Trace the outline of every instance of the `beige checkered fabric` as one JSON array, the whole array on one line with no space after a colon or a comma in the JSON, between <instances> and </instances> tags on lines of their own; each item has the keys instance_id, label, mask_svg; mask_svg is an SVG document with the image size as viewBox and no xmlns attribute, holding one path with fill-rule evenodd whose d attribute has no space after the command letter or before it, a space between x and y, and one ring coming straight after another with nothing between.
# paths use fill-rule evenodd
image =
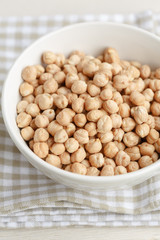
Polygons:
<instances>
[{"instance_id":1,"label":"beige checkered fabric","mask_svg":"<svg viewBox=\"0 0 160 240\"><path fill-rule=\"evenodd\" d=\"M100 193L95 191L87 192L80 191L69 188L54 182L46 177L40 172L30 165L26 159L19 152L10 138L4 126L1 111L0 114L0 228L37 227L68 226L73 225L112 226L131 226L150 225L155 226L160 225L160 176L155 177L135 187L129 189L118 191L105 191ZM72 15L65 17L61 15L57 15L52 17L43 16L34 18L28 17L16 18L18 17L0 18L0 92L6 75L14 61L22 51L26 47L37 38L49 32L69 24L88 21L108 21L125 23L135 25L160 35L160 14L154 14L149 11L144 13L125 15L88 15L82 16Z\"/></svg>"}]
</instances>

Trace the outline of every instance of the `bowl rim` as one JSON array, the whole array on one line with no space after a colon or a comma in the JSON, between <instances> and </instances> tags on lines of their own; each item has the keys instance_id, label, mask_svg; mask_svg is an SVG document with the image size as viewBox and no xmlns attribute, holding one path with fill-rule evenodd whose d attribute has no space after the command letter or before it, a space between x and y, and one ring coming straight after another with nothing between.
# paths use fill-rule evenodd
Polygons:
<instances>
[{"instance_id":1,"label":"bowl rim","mask_svg":"<svg viewBox=\"0 0 160 240\"><path fill-rule=\"evenodd\" d=\"M36 40L27 47L19 56L14 62L11 68L8 73L3 85L1 98L2 114L6 128L11 138L17 147L20 151L22 153L32 159L36 163L46 169L50 171L54 172L71 180L76 180L81 182L96 183L115 183L118 181L126 181L134 179L137 177L144 175L148 173L155 173L151 175L156 175L156 173L160 172L160 161L157 161L149 166L130 173L120 175L108 176L90 176L77 174L60 169L51 165L44 161L35 154L27 145L27 144L23 146L20 141L24 139L18 139L14 134L12 130L5 106L6 99L7 93L7 85L10 81L10 76L15 67L16 63L22 58L25 53L31 49L36 46L36 44L50 37L62 32L79 27L85 27L93 25L95 26L99 25L103 25L123 28L127 29L132 30L138 33L141 33L159 42L160 44L160 38L152 33L146 31L137 27L126 24L109 22L101 22L96 21L92 22L88 22L78 23L63 27L59 29L46 34ZM31 162L27 159L31 164Z\"/></svg>"}]
</instances>

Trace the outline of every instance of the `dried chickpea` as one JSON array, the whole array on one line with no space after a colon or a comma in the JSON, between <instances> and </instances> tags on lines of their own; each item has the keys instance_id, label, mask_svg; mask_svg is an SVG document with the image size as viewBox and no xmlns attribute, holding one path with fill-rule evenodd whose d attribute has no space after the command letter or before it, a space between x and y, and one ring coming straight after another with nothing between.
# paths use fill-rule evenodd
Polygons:
<instances>
[{"instance_id":1,"label":"dried chickpea","mask_svg":"<svg viewBox=\"0 0 160 240\"><path fill-rule=\"evenodd\" d=\"M100 176L113 176L114 174L114 168L110 165L105 165L102 169L100 173Z\"/></svg>"},{"instance_id":2,"label":"dried chickpea","mask_svg":"<svg viewBox=\"0 0 160 240\"><path fill-rule=\"evenodd\" d=\"M65 147L63 143L53 143L51 147L50 145L50 150L53 154L58 155L60 155L64 153L65 151Z\"/></svg>"},{"instance_id":3,"label":"dried chickpea","mask_svg":"<svg viewBox=\"0 0 160 240\"><path fill-rule=\"evenodd\" d=\"M130 161L130 157L126 152L121 150L121 151L118 152L115 157L115 161L117 166L124 166L125 167L129 165Z\"/></svg>"},{"instance_id":4,"label":"dried chickpea","mask_svg":"<svg viewBox=\"0 0 160 240\"><path fill-rule=\"evenodd\" d=\"M157 152L160 153L160 137L154 145Z\"/></svg>"},{"instance_id":5,"label":"dried chickpea","mask_svg":"<svg viewBox=\"0 0 160 240\"><path fill-rule=\"evenodd\" d=\"M87 170L87 171L86 175L91 176L99 176L100 172L96 167L89 167Z\"/></svg>"},{"instance_id":6,"label":"dried chickpea","mask_svg":"<svg viewBox=\"0 0 160 240\"><path fill-rule=\"evenodd\" d=\"M78 94L82 94L86 92L87 88L87 85L84 81L80 80L78 81L74 81L71 87L71 91L74 93Z\"/></svg>"},{"instance_id":7,"label":"dried chickpea","mask_svg":"<svg viewBox=\"0 0 160 240\"><path fill-rule=\"evenodd\" d=\"M69 138L65 143L65 147L68 152L71 153L76 152L74 151L78 150L79 146L79 144L77 140L73 138Z\"/></svg>"},{"instance_id":8,"label":"dried chickpea","mask_svg":"<svg viewBox=\"0 0 160 240\"><path fill-rule=\"evenodd\" d=\"M17 113L25 112L26 108L27 108L28 102L24 100L23 100L19 102L18 101L17 108Z\"/></svg>"},{"instance_id":9,"label":"dried chickpea","mask_svg":"<svg viewBox=\"0 0 160 240\"><path fill-rule=\"evenodd\" d=\"M43 93L45 94L37 95L39 96L38 101L39 108L42 110L44 110L52 108L53 104L53 100L52 96L47 93Z\"/></svg>"},{"instance_id":10,"label":"dried chickpea","mask_svg":"<svg viewBox=\"0 0 160 240\"><path fill-rule=\"evenodd\" d=\"M77 162L81 162L85 159L86 155L86 152L83 147L79 147L79 149L72 153L71 156L71 161L72 163Z\"/></svg>"},{"instance_id":11,"label":"dried chickpea","mask_svg":"<svg viewBox=\"0 0 160 240\"><path fill-rule=\"evenodd\" d=\"M62 168L61 160L60 157L57 156L53 154L48 154L48 155L45 160L46 162L58 168Z\"/></svg>"},{"instance_id":12,"label":"dried chickpea","mask_svg":"<svg viewBox=\"0 0 160 240\"><path fill-rule=\"evenodd\" d=\"M151 111L153 116L160 116L160 103L159 103L155 101L151 104Z\"/></svg>"},{"instance_id":13,"label":"dried chickpea","mask_svg":"<svg viewBox=\"0 0 160 240\"><path fill-rule=\"evenodd\" d=\"M152 102L150 101L152 101L154 96L154 92L149 88L146 88L142 93L144 96L146 101Z\"/></svg>"},{"instance_id":14,"label":"dried chickpea","mask_svg":"<svg viewBox=\"0 0 160 240\"><path fill-rule=\"evenodd\" d=\"M74 82L74 81L78 81L79 80L79 76L75 73L69 73L66 75L65 84L67 88L71 88L71 87Z\"/></svg>"},{"instance_id":15,"label":"dried chickpea","mask_svg":"<svg viewBox=\"0 0 160 240\"><path fill-rule=\"evenodd\" d=\"M154 117L154 120L155 126L152 128L156 127L154 128L158 131L160 131L160 117Z\"/></svg>"},{"instance_id":16,"label":"dried chickpea","mask_svg":"<svg viewBox=\"0 0 160 240\"><path fill-rule=\"evenodd\" d=\"M90 60L85 63L84 62L83 70L83 74L84 74L89 77L93 77L93 76L99 69L99 67L97 63L92 60L94 59L92 59Z\"/></svg>"},{"instance_id":17,"label":"dried chickpea","mask_svg":"<svg viewBox=\"0 0 160 240\"><path fill-rule=\"evenodd\" d=\"M17 124L19 128L23 128L28 126L30 123L32 119L31 115L28 114L24 112L20 112L22 113L19 113L16 119Z\"/></svg>"},{"instance_id":18,"label":"dried chickpea","mask_svg":"<svg viewBox=\"0 0 160 240\"><path fill-rule=\"evenodd\" d=\"M111 130L112 128L112 119L107 115L102 116L98 121L97 124L97 132L104 133L105 133Z\"/></svg>"},{"instance_id":19,"label":"dried chickpea","mask_svg":"<svg viewBox=\"0 0 160 240\"><path fill-rule=\"evenodd\" d=\"M47 141L48 146L49 148L53 145L54 141L54 138L53 137L49 137Z\"/></svg>"},{"instance_id":20,"label":"dried chickpea","mask_svg":"<svg viewBox=\"0 0 160 240\"><path fill-rule=\"evenodd\" d=\"M160 68L157 68L155 72L155 77L159 79L160 79Z\"/></svg>"},{"instance_id":21,"label":"dried chickpea","mask_svg":"<svg viewBox=\"0 0 160 240\"><path fill-rule=\"evenodd\" d=\"M40 110L38 106L36 105L38 104L32 103L31 103L27 105L26 109L26 113L30 114L32 117L36 117L40 112Z\"/></svg>"},{"instance_id":22,"label":"dried chickpea","mask_svg":"<svg viewBox=\"0 0 160 240\"><path fill-rule=\"evenodd\" d=\"M76 65L80 62L81 58L79 55L74 54L70 56L67 62L72 65Z\"/></svg>"},{"instance_id":23,"label":"dried chickpea","mask_svg":"<svg viewBox=\"0 0 160 240\"><path fill-rule=\"evenodd\" d=\"M159 156L157 152L154 152L151 157L153 162L156 162L158 160Z\"/></svg>"},{"instance_id":24,"label":"dried chickpea","mask_svg":"<svg viewBox=\"0 0 160 240\"><path fill-rule=\"evenodd\" d=\"M47 143L43 142L37 142L33 144L33 150L34 152L38 157L43 159L44 158L48 155L48 151L49 151Z\"/></svg>"},{"instance_id":25,"label":"dried chickpea","mask_svg":"<svg viewBox=\"0 0 160 240\"><path fill-rule=\"evenodd\" d=\"M143 143L139 145L139 147L141 155L143 155L152 156L155 150L155 149L154 145L152 145L146 142L143 142Z\"/></svg>"},{"instance_id":26,"label":"dried chickpea","mask_svg":"<svg viewBox=\"0 0 160 240\"><path fill-rule=\"evenodd\" d=\"M116 102L112 100L108 100L103 102L103 107L105 111L111 114L115 113L119 111L119 108Z\"/></svg>"},{"instance_id":27,"label":"dried chickpea","mask_svg":"<svg viewBox=\"0 0 160 240\"><path fill-rule=\"evenodd\" d=\"M110 89L106 89L102 90L100 94L100 98L105 101L107 100L111 100L112 98L112 90Z\"/></svg>"},{"instance_id":28,"label":"dried chickpea","mask_svg":"<svg viewBox=\"0 0 160 240\"><path fill-rule=\"evenodd\" d=\"M60 94L61 95L57 95L54 99L54 103L56 106L57 107L60 109L66 108L68 105L68 100L64 95Z\"/></svg>"},{"instance_id":29,"label":"dried chickpea","mask_svg":"<svg viewBox=\"0 0 160 240\"><path fill-rule=\"evenodd\" d=\"M65 77L66 79L65 73L62 71L60 71L56 73L53 75L53 77L58 84L61 84L65 82Z\"/></svg>"},{"instance_id":30,"label":"dried chickpea","mask_svg":"<svg viewBox=\"0 0 160 240\"><path fill-rule=\"evenodd\" d=\"M139 159L138 163L141 169L142 168L146 167L152 164L153 162L151 157L149 156L143 156Z\"/></svg>"},{"instance_id":31,"label":"dried chickpea","mask_svg":"<svg viewBox=\"0 0 160 240\"><path fill-rule=\"evenodd\" d=\"M63 87L58 88L56 93L60 95L61 94L67 96L70 92L71 94L71 90L67 88L62 86Z\"/></svg>"},{"instance_id":32,"label":"dried chickpea","mask_svg":"<svg viewBox=\"0 0 160 240\"><path fill-rule=\"evenodd\" d=\"M115 75L119 74L122 70L122 67L120 66L121 65L115 62L110 65L112 65L112 69L110 70L112 70L112 74Z\"/></svg>"},{"instance_id":33,"label":"dried chickpea","mask_svg":"<svg viewBox=\"0 0 160 240\"><path fill-rule=\"evenodd\" d=\"M81 99L85 100L91 96L86 92L86 93L81 94L80 93L79 98L83 98Z\"/></svg>"},{"instance_id":34,"label":"dried chickpea","mask_svg":"<svg viewBox=\"0 0 160 240\"><path fill-rule=\"evenodd\" d=\"M37 76L35 77L39 78L41 75L42 74L46 71L45 70L43 66L39 64L33 66L35 67L37 72Z\"/></svg>"},{"instance_id":35,"label":"dried chickpea","mask_svg":"<svg viewBox=\"0 0 160 240\"><path fill-rule=\"evenodd\" d=\"M146 125L147 123L150 128L151 130L151 128L155 128L155 120L153 116L152 115L148 115L148 119L146 123ZM156 128L156 130L157 130L157 129Z\"/></svg>"},{"instance_id":36,"label":"dried chickpea","mask_svg":"<svg viewBox=\"0 0 160 240\"><path fill-rule=\"evenodd\" d=\"M35 123L35 118L31 120L30 124L29 124L32 129L35 130L37 129L37 127Z\"/></svg>"},{"instance_id":37,"label":"dried chickpea","mask_svg":"<svg viewBox=\"0 0 160 240\"><path fill-rule=\"evenodd\" d=\"M65 68L63 70L65 74L70 73L77 73L77 70L75 66L70 64L66 64L62 67Z\"/></svg>"},{"instance_id":38,"label":"dried chickpea","mask_svg":"<svg viewBox=\"0 0 160 240\"><path fill-rule=\"evenodd\" d=\"M71 163L70 158L70 154L68 152L64 152L60 155L59 156L62 164L67 165Z\"/></svg>"},{"instance_id":39,"label":"dried chickpea","mask_svg":"<svg viewBox=\"0 0 160 240\"><path fill-rule=\"evenodd\" d=\"M122 118L126 118L130 116L130 107L127 103L123 103L119 105L119 113Z\"/></svg>"},{"instance_id":40,"label":"dried chickpea","mask_svg":"<svg viewBox=\"0 0 160 240\"><path fill-rule=\"evenodd\" d=\"M145 98L143 94L142 94L137 91L133 91L130 96L130 101L135 105L140 106L138 105L143 105L145 101Z\"/></svg>"},{"instance_id":41,"label":"dried chickpea","mask_svg":"<svg viewBox=\"0 0 160 240\"><path fill-rule=\"evenodd\" d=\"M89 168L91 166L88 160L86 159L84 159L81 163L87 167L85 168Z\"/></svg>"},{"instance_id":42,"label":"dried chickpea","mask_svg":"<svg viewBox=\"0 0 160 240\"><path fill-rule=\"evenodd\" d=\"M114 142L111 142L107 143L104 147L103 152L104 150L104 155L109 158L114 158L118 151L118 149L115 143Z\"/></svg>"},{"instance_id":43,"label":"dried chickpea","mask_svg":"<svg viewBox=\"0 0 160 240\"><path fill-rule=\"evenodd\" d=\"M99 139L98 138L96 139L90 139L86 145L85 143L85 148L90 154L95 153L97 153L101 151L102 147L102 145Z\"/></svg>"},{"instance_id":44,"label":"dried chickpea","mask_svg":"<svg viewBox=\"0 0 160 240\"><path fill-rule=\"evenodd\" d=\"M63 127L55 120L51 122L50 122L47 128L47 130L53 137L57 131L61 129L63 129Z\"/></svg>"},{"instance_id":45,"label":"dried chickpea","mask_svg":"<svg viewBox=\"0 0 160 240\"><path fill-rule=\"evenodd\" d=\"M71 164L67 165L64 167L65 172L66 171L71 172Z\"/></svg>"},{"instance_id":46,"label":"dried chickpea","mask_svg":"<svg viewBox=\"0 0 160 240\"><path fill-rule=\"evenodd\" d=\"M85 114L76 114L74 117L74 122L76 125L76 126L80 127L84 127L85 123L86 125L87 120Z\"/></svg>"},{"instance_id":47,"label":"dried chickpea","mask_svg":"<svg viewBox=\"0 0 160 240\"><path fill-rule=\"evenodd\" d=\"M44 84L45 82L46 81L53 78L53 74L50 73L46 73L46 72L42 74L41 75L39 79L39 84Z\"/></svg>"},{"instance_id":48,"label":"dried chickpea","mask_svg":"<svg viewBox=\"0 0 160 240\"><path fill-rule=\"evenodd\" d=\"M87 120L93 122L97 122L100 118L106 114L107 113L105 113L101 110L92 110L88 112L87 115Z\"/></svg>"},{"instance_id":49,"label":"dried chickpea","mask_svg":"<svg viewBox=\"0 0 160 240\"><path fill-rule=\"evenodd\" d=\"M42 59L45 64L50 64L55 63L56 59L56 55L52 52L50 51L46 51L48 52L44 52L42 56Z\"/></svg>"},{"instance_id":50,"label":"dried chickpea","mask_svg":"<svg viewBox=\"0 0 160 240\"><path fill-rule=\"evenodd\" d=\"M47 116L40 114L36 116L35 121L35 125L39 128L46 128L48 126L49 122L49 120Z\"/></svg>"},{"instance_id":51,"label":"dried chickpea","mask_svg":"<svg viewBox=\"0 0 160 240\"><path fill-rule=\"evenodd\" d=\"M84 103L85 103L84 99L80 98L77 98L77 100L76 98L74 102L72 102L72 107L73 111L75 111L77 113L82 113L84 109Z\"/></svg>"},{"instance_id":52,"label":"dried chickpea","mask_svg":"<svg viewBox=\"0 0 160 240\"><path fill-rule=\"evenodd\" d=\"M148 113L145 107L141 106L137 106L139 107L135 107L131 109L131 115L132 113L132 109L133 111L133 116L135 120L138 124L143 124L141 123L147 122L148 118Z\"/></svg>"},{"instance_id":53,"label":"dried chickpea","mask_svg":"<svg viewBox=\"0 0 160 240\"><path fill-rule=\"evenodd\" d=\"M68 102L68 104L71 105L73 101L74 102L78 97L78 95L73 93L69 93L66 95Z\"/></svg>"},{"instance_id":54,"label":"dried chickpea","mask_svg":"<svg viewBox=\"0 0 160 240\"><path fill-rule=\"evenodd\" d=\"M46 67L46 72L49 73L53 74L53 75L58 72L61 71L61 68L59 67L55 64L48 64Z\"/></svg>"},{"instance_id":55,"label":"dried chickpea","mask_svg":"<svg viewBox=\"0 0 160 240\"><path fill-rule=\"evenodd\" d=\"M114 143L118 149L120 152L120 150L124 151L126 146L125 146L123 142L114 141Z\"/></svg>"},{"instance_id":56,"label":"dried chickpea","mask_svg":"<svg viewBox=\"0 0 160 240\"><path fill-rule=\"evenodd\" d=\"M43 94L44 92L43 85L40 85L34 89L34 95L36 96L40 94Z\"/></svg>"},{"instance_id":57,"label":"dried chickpea","mask_svg":"<svg viewBox=\"0 0 160 240\"><path fill-rule=\"evenodd\" d=\"M85 130L87 130L89 137L92 137L96 135L97 134L96 123L92 122L88 122L85 126Z\"/></svg>"},{"instance_id":58,"label":"dried chickpea","mask_svg":"<svg viewBox=\"0 0 160 240\"><path fill-rule=\"evenodd\" d=\"M154 79L150 81L149 84L149 88L152 89L153 92L155 92L159 90L160 90L160 80L158 79Z\"/></svg>"},{"instance_id":59,"label":"dried chickpea","mask_svg":"<svg viewBox=\"0 0 160 240\"><path fill-rule=\"evenodd\" d=\"M21 134L24 140L27 141L31 140L33 138L34 134L34 130L29 126L26 127L21 130Z\"/></svg>"},{"instance_id":60,"label":"dried chickpea","mask_svg":"<svg viewBox=\"0 0 160 240\"><path fill-rule=\"evenodd\" d=\"M133 105L130 100L129 95L123 95L123 102L127 104L128 104L129 107L132 107Z\"/></svg>"},{"instance_id":61,"label":"dried chickpea","mask_svg":"<svg viewBox=\"0 0 160 240\"><path fill-rule=\"evenodd\" d=\"M141 63L137 61L132 61L129 63L139 69L141 68Z\"/></svg>"},{"instance_id":62,"label":"dried chickpea","mask_svg":"<svg viewBox=\"0 0 160 240\"><path fill-rule=\"evenodd\" d=\"M117 51L115 50L117 49L111 48L106 48L103 53L104 54L104 58L105 62L112 63L116 63L114 62L119 63L120 61L119 56Z\"/></svg>"},{"instance_id":63,"label":"dried chickpea","mask_svg":"<svg viewBox=\"0 0 160 240\"><path fill-rule=\"evenodd\" d=\"M22 100L27 101L29 103L33 103L35 99L33 95L31 93L30 95L23 97Z\"/></svg>"},{"instance_id":64,"label":"dried chickpea","mask_svg":"<svg viewBox=\"0 0 160 240\"><path fill-rule=\"evenodd\" d=\"M140 68L140 75L142 79L145 79L150 77L151 71L150 67L147 65L142 65Z\"/></svg>"},{"instance_id":65,"label":"dried chickpea","mask_svg":"<svg viewBox=\"0 0 160 240\"><path fill-rule=\"evenodd\" d=\"M29 83L30 83L34 80L36 79L37 75L37 68L36 70L35 66L29 66L25 67L22 71L22 76L23 80L24 80Z\"/></svg>"},{"instance_id":66,"label":"dried chickpea","mask_svg":"<svg viewBox=\"0 0 160 240\"><path fill-rule=\"evenodd\" d=\"M23 82L20 86L19 90L20 88L20 93L22 97L28 96L28 95L32 94L34 89L32 85L26 82Z\"/></svg>"},{"instance_id":67,"label":"dried chickpea","mask_svg":"<svg viewBox=\"0 0 160 240\"><path fill-rule=\"evenodd\" d=\"M135 128L136 124L134 120L135 119L133 119L129 117L127 118L123 118L122 123L122 128L125 132L129 132L133 130Z\"/></svg>"},{"instance_id":68,"label":"dried chickpea","mask_svg":"<svg viewBox=\"0 0 160 240\"><path fill-rule=\"evenodd\" d=\"M85 129L80 129L76 131L75 130L74 137L79 143L80 144L84 144L88 143L89 140L88 133Z\"/></svg>"},{"instance_id":69,"label":"dried chickpea","mask_svg":"<svg viewBox=\"0 0 160 240\"><path fill-rule=\"evenodd\" d=\"M67 109L64 109L58 113L56 117L57 122L61 125L63 126L67 126L72 120L72 118L69 112L67 111L65 110Z\"/></svg>"},{"instance_id":70,"label":"dried chickpea","mask_svg":"<svg viewBox=\"0 0 160 240\"><path fill-rule=\"evenodd\" d=\"M160 90L158 91L156 91L154 95L154 98L156 102L160 103Z\"/></svg>"},{"instance_id":71,"label":"dried chickpea","mask_svg":"<svg viewBox=\"0 0 160 240\"><path fill-rule=\"evenodd\" d=\"M103 154L101 153L96 153L89 156L89 161L92 167L100 168L101 167L104 165L104 161Z\"/></svg>"},{"instance_id":72,"label":"dried chickpea","mask_svg":"<svg viewBox=\"0 0 160 240\"><path fill-rule=\"evenodd\" d=\"M127 167L127 171L130 172L137 171L139 168L139 164L135 161L131 161Z\"/></svg>"},{"instance_id":73,"label":"dried chickpea","mask_svg":"<svg viewBox=\"0 0 160 240\"><path fill-rule=\"evenodd\" d=\"M34 135L34 142L44 142L48 140L49 136L48 130L47 132L44 128L39 128L35 130Z\"/></svg>"},{"instance_id":74,"label":"dried chickpea","mask_svg":"<svg viewBox=\"0 0 160 240\"><path fill-rule=\"evenodd\" d=\"M73 123L69 123L65 128L66 131L68 135L68 137L71 137L74 133L76 131L76 127Z\"/></svg>"},{"instance_id":75,"label":"dried chickpea","mask_svg":"<svg viewBox=\"0 0 160 240\"><path fill-rule=\"evenodd\" d=\"M125 149L124 151L130 156L130 160L133 161L134 161L138 160L141 156L139 148L136 146L132 147L130 147Z\"/></svg>"},{"instance_id":76,"label":"dried chickpea","mask_svg":"<svg viewBox=\"0 0 160 240\"><path fill-rule=\"evenodd\" d=\"M124 144L128 147L132 147L137 145L139 143L140 139L140 138L136 133L132 132L128 132L124 134L123 139Z\"/></svg>"},{"instance_id":77,"label":"dried chickpea","mask_svg":"<svg viewBox=\"0 0 160 240\"><path fill-rule=\"evenodd\" d=\"M150 128L149 128L148 124L144 123L140 125L137 125L135 129L136 134L142 138L146 137L149 133Z\"/></svg>"},{"instance_id":78,"label":"dried chickpea","mask_svg":"<svg viewBox=\"0 0 160 240\"><path fill-rule=\"evenodd\" d=\"M81 80L87 83L88 81L89 83L89 78L81 72L78 73L79 80Z\"/></svg>"},{"instance_id":79,"label":"dried chickpea","mask_svg":"<svg viewBox=\"0 0 160 240\"><path fill-rule=\"evenodd\" d=\"M155 129L151 129L147 137L146 138L147 142L151 144L153 144L158 140L159 136L159 132L156 130Z\"/></svg>"},{"instance_id":80,"label":"dried chickpea","mask_svg":"<svg viewBox=\"0 0 160 240\"><path fill-rule=\"evenodd\" d=\"M110 117L112 121L112 128L120 128L122 124L122 119L120 115L118 114L111 114Z\"/></svg>"},{"instance_id":81,"label":"dried chickpea","mask_svg":"<svg viewBox=\"0 0 160 240\"><path fill-rule=\"evenodd\" d=\"M90 97L86 99L85 102L85 109L86 111L97 110L99 107L100 109L100 106L99 101L97 97Z\"/></svg>"},{"instance_id":82,"label":"dried chickpea","mask_svg":"<svg viewBox=\"0 0 160 240\"><path fill-rule=\"evenodd\" d=\"M34 141L32 140L30 140L28 144L30 149L33 151L33 149Z\"/></svg>"},{"instance_id":83,"label":"dried chickpea","mask_svg":"<svg viewBox=\"0 0 160 240\"><path fill-rule=\"evenodd\" d=\"M98 138L100 139L101 143L107 143L112 141L113 139L113 135L112 131L109 131L105 133L98 133Z\"/></svg>"},{"instance_id":84,"label":"dried chickpea","mask_svg":"<svg viewBox=\"0 0 160 240\"><path fill-rule=\"evenodd\" d=\"M129 79L127 75L115 75L113 78L113 84L114 88L116 88L117 90L126 89L124 88L128 87L129 83Z\"/></svg>"},{"instance_id":85,"label":"dried chickpea","mask_svg":"<svg viewBox=\"0 0 160 240\"><path fill-rule=\"evenodd\" d=\"M123 138L124 132L121 128L116 128L118 129L113 129L112 133L113 131L113 140L116 141L121 142Z\"/></svg>"},{"instance_id":86,"label":"dried chickpea","mask_svg":"<svg viewBox=\"0 0 160 240\"><path fill-rule=\"evenodd\" d=\"M150 102L146 101L145 100L144 104L141 105L144 106L149 114L150 111L150 106L151 106Z\"/></svg>"},{"instance_id":87,"label":"dried chickpea","mask_svg":"<svg viewBox=\"0 0 160 240\"><path fill-rule=\"evenodd\" d=\"M54 135L54 141L57 143L64 143L68 138L67 132L63 129L61 129L57 131L56 132Z\"/></svg>"},{"instance_id":88,"label":"dried chickpea","mask_svg":"<svg viewBox=\"0 0 160 240\"><path fill-rule=\"evenodd\" d=\"M116 166L115 161L112 159L105 157L104 158L104 165L111 165L114 169Z\"/></svg>"},{"instance_id":89,"label":"dried chickpea","mask_svg":"<svg viewBox=\"0 0 160 240\"><path fill-rule=\"evenodd\" d=\"M42 115L45 115L49 120L49 122L53 121L55 117L55 111L52 109L47 109L48 110L44 110L42 113Z\"/></svg>"},{"instance_id":90,"label":"dried chickpea","mask_svg":"<svg viewBox=\"0 0 160 240\"><path fill-rule=\"evenodd\" d=\"M101 90L100 91L100 87L96 86L93 82L94 81L88 81L87 84L87 91L91 97L94 97L100 94Z\"/></svg>"},{"instance_id":91,"label":"dried chickpea","mask_svg":"<svg viewBox=\"0 0 160 240\"><path fill-rule=\"evenodd\" d=\"M117 175L126 174L127 172L126 168L122 166L116 166L114 170L114 174Z\"/></svg>"},{"instance_id":92,"label":"dried chickpea","mask_svg":"<svg viewBox=\"0 0 160 240\"><path fill-rule=\"evenodd\" d=\"M100 87L104 87L108 82L109 78L104 74L100 72L98 72L94 75L93 79L93 83L97 86Z\"/></svg>"},{"instance_id":93,"label":"dried chickpea","mask_svg":"<svg viewBox=\"0 0 160 240\"><path fill-rule=\"evenodd\" d=\"M47 93L52 94L56 92L58 88L58 84L53 77L52 79L50 79L46 81L45 82L43 85L44 92Z\"/></svg>"},{"instance_id":94,"label":"dried chickpea","mask_svg":"<svg viewBox=\"0 0 160 240\"><path fill-rule=\"evenodd\" d=\"M77 174L86 175L87 171L87 170L86 166L80 163L76 162L71 165L71 170L72 172Z\"/></svg>"}]
</instances>

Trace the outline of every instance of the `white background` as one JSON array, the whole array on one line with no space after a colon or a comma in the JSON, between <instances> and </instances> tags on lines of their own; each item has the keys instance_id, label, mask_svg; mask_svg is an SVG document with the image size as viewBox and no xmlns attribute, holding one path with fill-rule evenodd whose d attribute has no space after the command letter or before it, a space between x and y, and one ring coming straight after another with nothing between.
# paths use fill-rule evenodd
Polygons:
<instances>
[{"instance_id":1,"label":"white background","mask_svg":"<svg viewBox=\"0 0 160 240\"><path fill-rule=\"evenodd\" d=\"M148 10L156 11L160 11L160 0L93 0L28 0L0 0L0 16L20 16L29 15L33 16L46 15L62 14L66 15L71 14L77 14L81 15L90 13L91 14L98 14L129 13L134 13L143 11ZM96 228L90 227L80 228L75 228L70 228L41 229L7 230L1 230L0 235L0 239L5 240L22 240L20 239L29 240L39 240L43 239L48 240L52 239L57 240L65 239L68 240L74 239L78 240L83 239L90 239L95 240L93 239L131 240L160 240L160 228L146 228L142 227L134 229L135 228Z\"/></svg>"}]
</instances>

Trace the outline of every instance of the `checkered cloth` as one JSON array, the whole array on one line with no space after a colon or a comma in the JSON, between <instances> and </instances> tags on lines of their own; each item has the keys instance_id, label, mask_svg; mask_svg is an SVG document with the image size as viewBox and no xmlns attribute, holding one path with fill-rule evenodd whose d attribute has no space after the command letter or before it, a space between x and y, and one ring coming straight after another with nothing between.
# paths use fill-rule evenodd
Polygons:
<instances>
[{"instance_id":1,"label":"checkered cloth","mask_svg":"<svg viewBox=\"0 0 160 240\"><path fill-rule=\"evenodd\" d=\"M125 190L97 192L96 191L86 192L72 189L56 183L49 179L36 169L29 164L29 163L19 152L10 138L4 126L1 112L0 115L0 228L7 228L30 227L43 227L64 226L77 225L108 226L155 226L160 225L160 177L157 176L137 186ZM160 35L160 14L154 14L150 11L137 14L122 15L118 14L114 15L88 15L82 16L72 15L65 17L61 15L57 15L52 17L43 16L39 17L16 17L0 18L0 92L6 75L14 61L25 48L36 39L44 34L62 27L69 24L88 21L108 21L125 23L135 25Z\"/></svg>"}]
</instances>

